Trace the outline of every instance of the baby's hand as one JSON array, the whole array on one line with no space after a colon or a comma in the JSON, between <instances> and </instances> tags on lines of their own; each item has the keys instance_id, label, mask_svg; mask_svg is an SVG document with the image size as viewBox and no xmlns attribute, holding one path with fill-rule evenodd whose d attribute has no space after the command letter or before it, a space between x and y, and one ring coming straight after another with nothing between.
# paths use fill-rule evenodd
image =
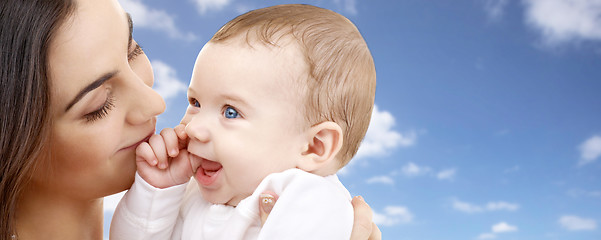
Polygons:
<instances>
[{"instance_id":1,"label":"baby's hand","mask_svg":"<svg viewBox=\"0 0 601 240\"><path fill-rule=\"evenodd\" d=\"M184 130L185 126L181 124L172 129L172 128L163 129L159 135L155 134L149 139L148 143L144 142L137 147L136 152L136 163L138 172L143 179L155 187L160 188L165 188L181 184L187 182L193 174L189 159L188 153L186 150L188 138Z\"/></svg>"}]
</instances>

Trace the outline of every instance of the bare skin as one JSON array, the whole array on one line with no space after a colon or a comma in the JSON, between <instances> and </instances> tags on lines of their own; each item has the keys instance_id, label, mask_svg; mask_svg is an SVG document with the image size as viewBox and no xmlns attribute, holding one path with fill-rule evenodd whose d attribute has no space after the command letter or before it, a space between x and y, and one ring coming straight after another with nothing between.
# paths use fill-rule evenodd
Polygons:
<instances>
[{"instance_id":1,"label":"bare skin","mask_svg":"<svg viewBox=\"0 0 601 240\"><path fill-rule=\"evenodd\" d=\"M29 185L25 188L17 210L17 233L19 239L103 239L103 197L127 189L132 183L135 170L135 147L155 131L156 116L164 111L165 105L163 99L152 89L153 79L150 63L143 53L131 58L137 44L130 40L128 17L116 0L104 1L78 1L75 11L57 31L49 47L49 79L51 87L51 103L50 110L52 122L51 134L46 154L38 159L40 165L33 174ZM92 83L102 81L98 86Z\"/></svg>"},{"instance_id":2,"label":"bare skin","mask_svg":"<svg viewBox=\"0 0 601 240\"><path fill-rule=\"evenodd\" d=\"M137 44L131 39L127 15L116 0L104 0L92 1L76 0L76 10L57 31L49 49L49 63L51 94L51 134L45 154L38 159L40 165L32 175L30 184L23 190L17 210L17 239L103 239L103 197L125 190L131 186L135 170L135 148L155 132L156 116L164 112L165 104L162 98L151 88L154 80L149 60L143 52L136 50ZM361 219L371 221L370 213L360 210ZM356 228L362 237L369 235L366 228Z\"/></svg>"}]
</instances>

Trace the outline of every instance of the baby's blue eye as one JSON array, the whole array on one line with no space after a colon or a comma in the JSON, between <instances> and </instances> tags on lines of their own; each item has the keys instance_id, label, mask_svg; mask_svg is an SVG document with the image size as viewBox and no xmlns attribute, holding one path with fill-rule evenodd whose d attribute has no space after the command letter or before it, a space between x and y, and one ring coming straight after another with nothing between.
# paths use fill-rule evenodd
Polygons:
<instances>
[{"instance_id":1,"label":"baby's blue eye","mask_svg":"<svg viewBox=\"0 0 601 240\"><path fill-rule=\"evenodd\" d=\"M231 119L239 117L239 112L238 114L237 110L232 107L228 106L225 110L224 112L224 116Z\"/></svg>"},{"instance_id":2,"label":"baby's blue eye","mask_svg":"<svg viewBox=\"0 0 601 240\"><path fill-rule=\"evenodd\" d=\"M192 98L190 98L189 101L190 105L194 106L195 107L200 108L200 104L196 99Z\"/></svg>"}]
</instances>

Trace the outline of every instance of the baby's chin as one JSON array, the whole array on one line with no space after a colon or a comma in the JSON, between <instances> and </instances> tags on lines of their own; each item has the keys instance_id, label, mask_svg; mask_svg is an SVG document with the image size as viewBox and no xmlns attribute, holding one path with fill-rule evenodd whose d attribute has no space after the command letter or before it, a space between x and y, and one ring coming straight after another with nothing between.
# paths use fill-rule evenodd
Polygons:
<instances>
[{"instance_id":1,"label":"baby's chin","mask_svg":"<svg viewBox=\"0 0 601 240\"><path fill-rule=\"evenodd\" d=\"M250 196L250 194L243 196L224 196L218 193L219 189L208 189L204 187L200 184L199 186L203 199L213 204L217 204L230 206L235 207L245 198Z\"/></svg>"}]
</instances>

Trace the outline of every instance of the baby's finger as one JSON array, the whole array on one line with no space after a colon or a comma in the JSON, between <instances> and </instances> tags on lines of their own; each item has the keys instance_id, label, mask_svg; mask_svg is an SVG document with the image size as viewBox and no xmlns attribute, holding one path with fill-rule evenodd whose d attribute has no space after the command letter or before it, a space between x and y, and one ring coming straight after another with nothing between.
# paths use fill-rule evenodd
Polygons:
<instances>
[{"instance_id":1,"label":"baby's finger","mask_svg":"<svg viewBox=\"0 0 601 240\"><path fill-rule=\"evenodd\" d=\"M149 143L155 156L158 161L158 166L160 169L164 169L168 167L168 158L166 150L165 143L162 136L161 135L157 135L155 134L149 139Z\"/></svg>"},{"instance_id":2,"label":"baby's finger","mask_svg":"<svg viewBox=\"0 0 601 240\"><path fill-rule=\"evenodd\" d=\"M163 137L168 155L168 156L172 157L176 157L179 153L178 140L178 138L174 130L175 129L168 128L164 128L159 134Z\"/></svg>"},{"instance_id":3,"label":"baby's finger","mask_svg":"<svg viewBox=\"0 0 601 240\"><path fill-rule=\"evenodd\" d=\"M147 142L142 142L136 149L136 161L139 162L146 162L151 166L155 166L158 162L150 146Z\"/></svg>"},{"instance_id":4,"label":"baby's finger","mask_svg":"<svg viewBox=\"0 0 601 240\"><path fill-rule=\"evenodd\" d=\"M179 148L182 149L186 148L187 147L187 143L188 137L186 132L185 131L185 125L183 124L178 124L174 129L179 141Z\"/></svg>"},{"instance_id":5,"label":"baby's finger","mask_svg":"<svg viewBox=\"0 0 601 240\"><path fill-rule=\"evenodd\" d=\"M178 138L182 139L186 139L187 137L187 135L185 131L185 125L183 124L178 124L178 125L174 127L174 131L175 131L178 137Z\"/></svg>"}]
</instances>

